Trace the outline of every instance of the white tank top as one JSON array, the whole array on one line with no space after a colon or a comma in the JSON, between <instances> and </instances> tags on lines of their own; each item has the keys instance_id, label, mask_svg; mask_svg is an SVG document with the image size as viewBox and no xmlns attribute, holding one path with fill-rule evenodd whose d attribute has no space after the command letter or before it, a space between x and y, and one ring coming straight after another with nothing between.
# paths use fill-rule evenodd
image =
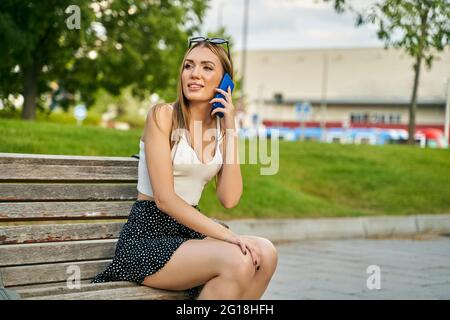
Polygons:
<instances>
[{"instance_id":1,"label":"white tank top","mask_svg":"<svg viewBox=\"0 0 450 320\"><path fill-rule=\"evenodd\" d=\"M206 163L202 163L193 149L190 145L184 131L179 141L175 143L171 151L172 157L174 184L175 193L188 203L192 205L197 205L200 199L204 187L218 172L222 166L223 160L221 153L219 137L220 131L220 120L217 116L216 137L215 151L213 159ZM138 180L137 189L139 192L149 196L153 196L152 188L146 164L144 148L145 148L144 142L140 139L140 147L138 169Z\"/></svg>"}]
</instances>

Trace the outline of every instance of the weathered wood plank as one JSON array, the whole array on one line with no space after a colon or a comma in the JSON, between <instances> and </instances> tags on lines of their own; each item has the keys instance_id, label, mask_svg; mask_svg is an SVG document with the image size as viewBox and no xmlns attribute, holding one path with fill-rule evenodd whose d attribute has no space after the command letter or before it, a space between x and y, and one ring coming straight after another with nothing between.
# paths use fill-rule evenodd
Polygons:
<instances>
[{"instance_id":1,"label":"weathered wood plank","mask_svg":"<svg viewBox=\"0 0 450 320\"><path fill-rule=\"evenodd\" d=\"M112 260L99 260L95 261L72 262L48 264L18 266L8 267L2 267L1 270L5 287L41 283L48 283L62 281L66 281L70 276L74 274L71 270L68 270L69 266L78 266L80 269L80 274L81 280L86 279L90 279L100 272L102 272L109 264Z\"/></svg>"},{"instance_id":2,"label":"weathered wood plank","mask_svg":"<svg viewBox=\"0 0 450 320\"><path fill-rule=\"evenodd\" d=\"M42 290L53 287L62 287L62 286L66 287L67 285L67 281L58 281L60 282L44 283L32 284L13 286L6 286L6 288L16 291L24 290L25 291L37 289L42 289ZM91 280L90 279L86 279L84 280L80 280L80 285L85 285L89 284Z\"/></svg>"},{"instance_id":3,"label":"weathered wood plank","mask_svg":"<svg viewBox=\"0 0 450 320\"><path fill-rule=\"evenodd\" d=\"M135 200L137 197L136 183L72 183L68 184L58 183L53 184L35 183L0 183L0 201L46 201L51 200L55 201L62 200L82 201L107 200Z\"/></svg>"},{"instance_id":4,"label":"weathered wood plank","mask_svg":"<svg viewBox=\"0 0 450 320\"><path fill-rule=\"evenodd\" d=\"M0 246L0 266L6 266L30 264L47 263L70 261L92 260L113 258L117 239L108 239L106 240L94 240L78 241L56 242L45 243L4 245Z\"/></svg>"},{"instance_id":5,"label":"weathered wood plank","mask_svg":"<svg viewBox=\"0 0 450 320\"><path fill-rule=\"evenodd\" d=\"M151 288L143 286L138 287L110 289L66 294L32 297L26 299L33 300L186 300L188 298L184 291L170 291Z\"/></svg>"},{"instance_id":6,"label":"weathered wood plank","mask_svg":"<svg viewBox=\"0 0 450 320\"><path fill-rule=\"evenodd\" d=\"M86 166L90 165L95 166L130 166L132 167L137 166L138 162L137 158L129 157L118 157L86 156L62 155L34 154L9 153L0 153L0 164L35 164L46 165L50 164L57 165L66 165L75 166L77 165Z\"/></svg>"},{"instance_id":7,"label":"weathered wood plank","mask_svg":"<svg viewBox=\"0 0 450 320\"><path fill-rule=\"evenodd\" d=\"M68 218L69 219L75 219L120 218L127 218L134 202L135 201L104 201L100 202L90 201L88 202L6 202L0 203L0 221L33 220L47 220Z\"/></svg>"},{"instance_id":8,"label":"weathered wood plank","mask_svg":"<svg viewBox=\"0 0 450 320\"><path fill-rule=\"evenodd\" d=\"M15 164L0 164L0 181L17 180L29 180L40 181L38 180L48 181L75 180L106 181L115 180L132 181L137 180L138 169L137 166L132 167L128 166L89 166L57 165L25 164Z\"/></svg>"},{"instance_id":9,"label":"weathered wood plank","mask_svg":"<svg viewBox=\"0 0 450 320\"><path fill-rule=\"evenodd\" d=\"M122 281L101 283L91 284L89 280L83 280L80 285L80 289L68 289L66 282L61 283L57 285L55 284L50 285L48 284L44 285L47 287L33 288L27 287L9 288L18 293L23 299L34 297L55 295L71 293L84 292L98 290L114 289L118 288L133 287L138 287L139 284L132 282Z\"/></svg>"},{"instance_id":10,"label":"weathered wood plank","mask_svg":"<svg viewBox=\"0 0 450 320\"><path fill-rule=\"evenodd\" d=\"M123 226L124 222L107 222L103 223L81 223L59 224L48 224L26 225L3 227L0 228L0 244L13 244L28 243L53 242L83 240L110 239L117 238Z\"/></svg>"}]
</instances>

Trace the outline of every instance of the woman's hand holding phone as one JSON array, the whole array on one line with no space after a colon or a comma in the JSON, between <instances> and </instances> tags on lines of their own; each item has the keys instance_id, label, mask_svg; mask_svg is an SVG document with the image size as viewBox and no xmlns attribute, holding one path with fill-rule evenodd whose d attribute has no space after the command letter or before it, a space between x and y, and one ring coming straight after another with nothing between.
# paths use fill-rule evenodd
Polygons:
<instances>
[{"instance_id":1,"label":"woman's hand holding phone","mask_svg":"<svg viewBox=\"0 0 450 320\"><path fill-rule=\"evenodd\" d=\"M219 102L223 107L217 107L212 110L211 114L212 116L219 112L224 113L224 123L226 128L233 129L235 128L235 108L232 101L232 92L230 87L228 87L228 92L225 91L219 88L214 89L218 92L222 94L225 98L214 98L208 102L211 103Z\"/></svg>"}]
</instances>

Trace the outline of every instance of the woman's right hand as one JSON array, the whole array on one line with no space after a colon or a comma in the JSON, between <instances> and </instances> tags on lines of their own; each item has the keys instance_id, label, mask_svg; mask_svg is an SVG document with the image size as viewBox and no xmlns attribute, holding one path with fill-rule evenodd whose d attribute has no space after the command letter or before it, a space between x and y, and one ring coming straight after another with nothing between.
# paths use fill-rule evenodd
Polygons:
<instances>
[{"instance_id":1,"label":"woman's right hand","mask_svg":"<svg viewBox=\"0 0 450 320\"><path fill-rule=\"evenodd\" d=\"M258 271L260 264L260 256L259 251L248 238L241 236L237 235L233 235L231 236L227 237L223 240L225 241L234 244L238 245L243 253L243 254L247 254L247 251L249 251L251 255L254 264Z\"/></svg>"}]
</instances>

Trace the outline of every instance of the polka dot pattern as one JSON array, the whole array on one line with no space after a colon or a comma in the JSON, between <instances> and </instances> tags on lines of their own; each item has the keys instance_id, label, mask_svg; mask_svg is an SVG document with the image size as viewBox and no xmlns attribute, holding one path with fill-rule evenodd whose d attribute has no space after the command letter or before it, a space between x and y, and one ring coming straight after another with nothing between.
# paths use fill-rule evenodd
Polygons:
<instances>
[{"instance_id":1,"label":"polka dot pattern","mask_svg":"<svg viewBox=\"0 0 450 320\"><path fill-rule=\"evenodd\" d=\"M116 245L115 254L113 260L106 270L95 276L90 283L97 283L113 281L131 281L141 284L145 277L159 271L170 259L173 254L182 243L190 239L204 239L206 236L191 229L178 222L173 218L159 209L154 201L142 200L137 200L133 205L127 222L124 225ZM202 286L199 286L185 290L191 300L197 297ZM198 209L198 206L192 206Z\"/></svg>"}]
</instances>

